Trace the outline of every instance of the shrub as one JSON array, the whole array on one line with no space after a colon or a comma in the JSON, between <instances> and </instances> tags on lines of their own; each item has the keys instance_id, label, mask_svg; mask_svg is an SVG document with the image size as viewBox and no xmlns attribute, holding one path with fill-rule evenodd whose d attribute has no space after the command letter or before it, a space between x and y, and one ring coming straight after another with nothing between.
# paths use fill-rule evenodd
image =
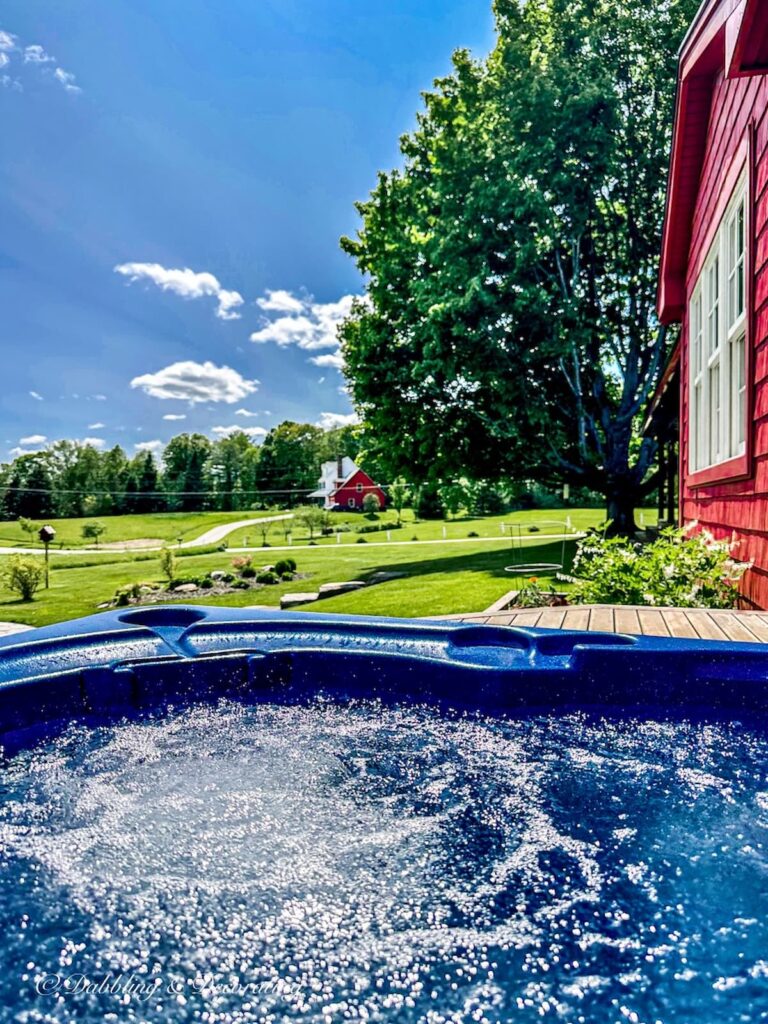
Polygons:
<instances>
[{"instance_id":1,"label":"shrub","mask_svg":"<svg viewBox=\"0 0 768 1024\"><path fill-rule=\"evenodd\" d=\"M20 555L11 557L6 564L2 577L7 588L20 596L22 601L31 601L44 580L45 571L42 562L35 558Z\"/></svg>"},{"instance_id":2,"label":"shrub","mask_svg":"<svg viewBox=\"0 0 768 1024\"><path fill-rule=\"evenodd\" d=\"M479 534L475 531L470 531L466 534L468 538L475 538L479 537Z\"/></svg>"},{"instance_id":3,"label":"shrub","mask_svg":"<svg viewBox=\"0 0 768 1024\"><path fill-rule=\"evenodd\" d=\"M285 557L282 561L289 566L289 572L296 572L297 564L294 558L290 557Z\"/></svg>"},{"instance_id":4,"label":"shrub","mask_svg":"<svg viewBox=\"0 0 768 1024\"><path fill-rule=\"evenodd\" d=\"M199 585L199 579L195 577L175 577L168 582L168 590L172 590L181 585L191 584Z\"/></svg>"},{"instance_id":5,"label":"shrub","mask_svg":"<svg viewBox=\"0 0 768 1024\"><path fill-rule=\"evenodd\" d=\"M540 528L534 524L530 525L529 525L527 529L529 533L535 533L540 532Z\"/></svg>"},{"instance_id":6,"label":"shrub","mask_svg":"<svg viewBox=\"0 0 768 1024\"><path fill-rule=\"evenodd\" d=\"M291 572L287 572L280 575L280 580L284 582L288 582L293 580L293 575Z\"/></svg>"},{"instance_id":7,"label":"shrub","mask_svg":"<svg viewBox=\"0 0 768 1024\"><path fill-rule=\"evenodd\" d=\"M31 538L33 534L37 532L38 528L36 523L32 520L26 517L20 516L17 521L22 531L28 534Z\"/></svg>"},{"instance_id":8,"label":"shrub","mask_svg":"<svg viewBox=\"0 0 768 1024\"><path fill-rule=\"evenodd\" d=\"M233 558L231 562L232 567L242 575L243 570L251 566L251 556L238 556Z\"/></svg>"},{"instance_id":9,"label":"shrub","mask_svg":"<svg viewBox=\"0 0 768 1024\"><path fill-rule=\"evenodd\" d=\"M87 540L94 540L98 548L99 538L106 532L106 528L104 524L96 520L92 520L83 524L81 531L82 537Z\"/></svg>"},{"instance_id":10,"label":"shrub","mask_svg":"<svg viewBox=\"0 0 768 1024\"><path fill-rule=\"evenodd\" d=\"M127 591L121 589L116 595L115 603L117 607L123 607L129 605L129 595Z\"/></svg>"},{"instance_id":11,"label":"shrub","mask_svg":"<svg viewBox=\"0 0 768 1024\"><path fill-rule=\"evenodd\" d=\"M363 536L359 536L356 541L357 544L363 544L367 543L367 539Z\"/></svg>"},{"instance_id":12,"label":"shrub","mask_svg":"<svg viewBox=\"0 0 768 1024\"><path fill-rule=\"evenodd\" d=\"M268 570L259 573L256 577L256 581L261 584L274 584L278 582L278 576L274 571Z\"/></svg>"},{"instance_id":13,"label":"shrub","mask_svg":"<svg viewBox=\"0 0 768 1024\"><path fill-rule=\"evenodd\" d=\"M646 545L624 538L606 538L596 533L589 534L579 543L573 565L575 597L581 602L650 605L669 607L731 608L737 605L739 580L749 566L745 563L736 563L732 557L732 545L725 541L716 541L707 530L692 534L687 530L672 528L662 530L656 542Z\"/></svg>"},{"instance_id":14,"label":"shrub","mask_svg":"<svg viewBox=\"0 0 768 1024\"><path fill-rule=\"evenodd\" d=\"M549 589L544 589L537 577L531 576L523 582L514 599L514 606L520 608L531 608L548 606L555 596L554 587L550 584Z\"/></svg>"},{"instance_id":15,"label":"shrub","mask_svg":"<svg viewBox=\"0 0 768 1024\"><path fill-rule=\"evenodd\" d=\"M376 494L370 492L364 496L362 503L363 512L367 515L374 515L379 512L381 505L380 500Z\"/></svg>"},{"instance_id":16,"label":"shrub","mask_svg":"<svg viewBox=\"0 0 768 1024\"><path fill-rule=\"evenodd\" d=\"M281 559L276 562L274 569L276 574L282 577L286 574L292 574L291 562L294 560L286 559ZM295 562L293 564L295 568Z\"/></svg>"},{"instance_id":17,"label":"shrub","mask_svg":"<svg viewBox=\"0 0 768 1024\"><path fill-rule=\"evenodd\" d=\"M252 566L248 565L243 568L240 574L242 579L250 579L256 577L256 570Z\"/></svg>"},{"instance_id":18,"label":"shrub","mask_svg":"<svg viewBox=\"0 0 768 1024\"><path fill-rule=\"evenodd\" d=\"M161 571L169 579L169 586L174 579L176 570L176 558L174 553L169 547L165 546L161 550L159 559Z\"/></svg>"},{"instance_id":19,"label":"shrub","mask_svg":"<svg viewBox=\"0 0 768 1024\"><path fill-rule=\"evenodd\" d=\"M231 584L232 589L249 589L249 584L245 580L241 579L235 579Z\"/></svg>"},{"instance_id":20,"label":"shrub","mask_svg":"<svg viewBox=\"0 0 768 1024\"><path fill-rule=\"evenodd\" d=\"M363 534L370 533L402 529L402 524L392 523L388 523L378 523L362 524L355 527L355 532Z\"/></svg>"},{"instance_id":21,"label":"shrub","mask_svg":"<svg viewBox=\"0 0 768 1024\"><path fill-rule=\"evenodd\" d=\"M200 588L205 590L213 588L215 582L209 577L204 577L199 584Z\"/></svg>"}]
</instances>

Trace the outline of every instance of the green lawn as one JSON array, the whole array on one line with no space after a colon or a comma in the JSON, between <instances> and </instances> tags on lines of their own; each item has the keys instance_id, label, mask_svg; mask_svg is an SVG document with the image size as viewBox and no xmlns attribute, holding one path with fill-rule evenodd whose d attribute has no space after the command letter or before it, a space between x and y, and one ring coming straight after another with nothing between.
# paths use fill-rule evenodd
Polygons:
<instances>
[{"instance_id":1,"label":"green lawn","mask_svg":"<svg viewBox=\"0 0 768 1024\"><path fill-rule=\"evenodd\" d=\"M545 542L527 528L538 524L541 534L559 531L546 520L570 518L574 531L598 524L604 519L600 510L525 511L481 519L414 522L409 511L405 528L392 532L392 539L405 542L386 544L386 533L365 535L366 543L356 543L360 534L342 534L342 544L330 537L310 547L301 531L293 548L300 572L309 574L309 578L250 591L241 591L218 598L202 598L200 603L239 606L254 604L278 605L282 593L316 590L321 583L363 578L379 569L403 572L404 577L310 606L328 612L416 616L482 611L516 585L516 577L503 569L517 560L559 562L562 548L561 542ZM92 614L100 603L110 600L118 587L135 582L162 580L158 556L152 553L89 553L55 556L51 561L51 589L39 592L33 602L21 603L7 591L0 590L0 620L39 625ZM239 512L115 517L120 520L120 539L157 536L171 541L178 536L196 536L213 525L249 515ZM214 569L229 569L232 554L207 550L178 558L178 576L199 576ZM521 523L524 554L512 549L518 533L501 532L501 524ZM68 544L75 543L82 520L68 520L61 525ZM254 552L255 566L274 560L279 556L268 549ZM366 518L350 513L338 513L335 520L359 525ZM566 564L572 558L575 542L566 543ZM269 540L275 545L284 543L282 534L277 532ZM409 539L414 536L437 543L413 544ZM252 546L259 540L252 528L247 532ZM655 522L655 514L645 511L645 523ZM229 535L230 546L237 546L237 535ZM470 530L480 535L477 539L466 538ZM448 542L440 543L444 526ZM463 543L450 543L453 538L463 539Z\"/></svg>"},{"instance_id":2,"label":"green lawn","mask_svg":"<svg viewBox=\"0 0 768 1024\"><path fill-rule=\"evenodd\" d=\"M406 576L348 595L323 601L314 606L317 610L403 616L434 615L482 610L515 585L515 579L503 570L513 559L508 544L490 545L479 541L463 545L439 544L409 547L369 545L307 548L296 551L299 572L308 573L309 578L251 591L241 591L218 598L204 598L198 603L237 606L260 604L278 605L282 593L312 590L324 582L363 578L379 569L403 572ZM6 592L0 592L0 620L39 625L95 613L98 604L111 598L118 587L128 583L162 579L158 559L105 561L98 565L78 565L74 555L64 567L53 561L50 591L39 591L34 601L22 604ZM183 575L197 575L230 565L227 553L189 556L180 561L178 572ZM554 560L560 555L560 544L526 546L526 558L533 561ZM569 557L574 544L567 545Z\"/></svg>"},{"instance_id":3,"label":"green lawn","mask_svg":"<svg viewBox=\"0 0 768 1024\"><path fill-rule=\"evenodd\" d=\"M91 546L95 543L82 537L82 525L96 519L107 528L100 540L100 544L141 539L174 542L181 537L185 542L220 524L275 514L271 512L238 511L234 512L162 513L44 520L56 529L56 539L52 549ZM22 530L17 522L0 522L0 546L12 546L19 547L40 546L36 536L32 538Z\"/></svg>"},{"instance_id":4,"label":"green lawn","mask_svg":"<svg viewBox=\"0 0 768 1024\"><path fill-rule=\"evenodd\" d=\"M487 517L462 517L445 521L425 520L415 523L412 510L404 510L402 527L395 530L396 513L387 511L373 518L356 513L339 512L330 514L332 526L350 526L350 532L340 532L340 544L356 544L360 536L364 536L369 544L388 542L386 531L363 534L353 532L355 527L374 524L392 525L389 541L408 542L413 540L466 539L471 532L483 538L509 539L519 526L525 536L530 526L538 526L541 533L559 533L563 528L558 524L570 522L571 530L579 531L602 524L606 518L602 509L567 509L522 511ZM253 528L231 532L226 539L230 547L261 545L261 534ZM270 529L267 539L271 546L285 545L284 529L288 524L274 523ZM308 543L308 531L297 522L293 522L291 528L293 543ZM657 510L645 509L642 513L645 525L656 524ZM336 536L316 537L317 545L337 545ZM640 523L640 511L636 517Z\"/></svg>"}]
</instances>

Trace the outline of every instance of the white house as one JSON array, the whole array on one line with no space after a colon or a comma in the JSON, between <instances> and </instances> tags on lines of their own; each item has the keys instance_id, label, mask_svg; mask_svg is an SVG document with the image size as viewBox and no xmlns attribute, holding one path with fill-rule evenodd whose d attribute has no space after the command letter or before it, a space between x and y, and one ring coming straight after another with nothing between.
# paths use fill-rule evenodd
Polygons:
<instances>
[{"instance_id":1,"label":"white house","mask_svg":"<svg viewBox=\"0 0 768 1024\"><path fill-rule=\"evenodd\" d=\"M333 508L336 503L336 491L359 470L351 457L344 456L331 461L324 462L321 467L321 475L318 488L308 496L312 498L322 498L324 507L328 509Z\"/></svg>"}]
</instances>

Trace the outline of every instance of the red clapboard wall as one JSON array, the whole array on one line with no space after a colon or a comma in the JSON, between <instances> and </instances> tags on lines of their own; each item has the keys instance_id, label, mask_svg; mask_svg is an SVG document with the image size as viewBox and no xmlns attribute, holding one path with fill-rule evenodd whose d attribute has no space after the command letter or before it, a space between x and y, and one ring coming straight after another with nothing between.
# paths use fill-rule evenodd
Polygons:
<instances>
[{"instance_id":1,"label":"red clapboard wall","mask_svg":"<svg viewBox=\"0 0 768 1024\"><path fill-rule=\"evenodd\" d=\"M744 596L757 607L768 608L768 73L736 67L741 51L737 42L747 7L753 34L756 14L768 24L768 3L760 2L761 13L753 3L723 0L703 5L681 54L678 100L661 269L659 315L663 322L681 321L680 486L680 516L683 523L696 522L719 539L735 540L735 557L755 563L741 583ZM746 454L724 464L693 474L689 464L689 381L690 377L688 303L735 184L746 168L748 177L747 262L747 411Z\"/></svg>"}]
</instances>

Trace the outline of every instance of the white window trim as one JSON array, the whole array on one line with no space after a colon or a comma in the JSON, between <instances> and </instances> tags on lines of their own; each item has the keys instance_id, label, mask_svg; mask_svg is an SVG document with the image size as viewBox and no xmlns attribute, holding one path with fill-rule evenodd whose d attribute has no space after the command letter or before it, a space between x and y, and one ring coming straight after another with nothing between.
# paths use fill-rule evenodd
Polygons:
<instances>
[{"instance_id":1,"label":"white window trim","mask_svg":"<svg viewBox=\"0 0 768 1024\"><path fill-rule=\"evenodd\" d=\"M744 454L746 449L746 399L747 259L747 240L750 236L747 196L747 176L745 170L736 186L717 230L691 295L688 314L689 350L689 473L696 473L718 466ZM738 243L738 218L741 207L742 245L730 245L735 238Z\"/></svg>"}]
</instances>

